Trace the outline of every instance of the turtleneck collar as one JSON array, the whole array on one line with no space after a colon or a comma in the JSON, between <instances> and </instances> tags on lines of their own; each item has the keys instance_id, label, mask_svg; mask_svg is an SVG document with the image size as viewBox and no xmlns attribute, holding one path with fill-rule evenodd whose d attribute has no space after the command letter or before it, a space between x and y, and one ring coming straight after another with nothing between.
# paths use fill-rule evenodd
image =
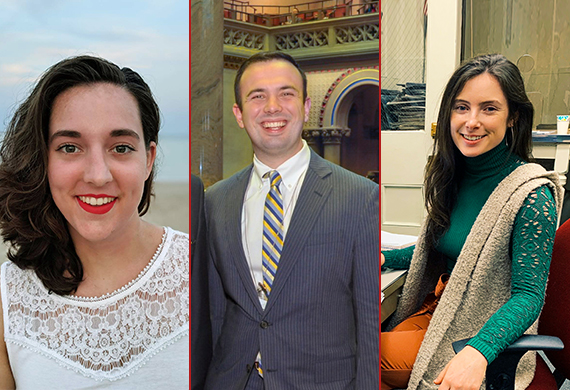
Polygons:
<instances>
[{"instance_id":1,"label":"turtleneck collar","mask_svg":"<svg viewBox=\"0 0 570 390\"><path fill-rule=\"evenodd\" d=\"M491 175L508 167L513 163L518 162L520 159L514 154L512 154L506 144L506 136L496 147L476 157L466 157L461 155L465 163L465 173L473 175Z\"/></svg>"}]
</instances>

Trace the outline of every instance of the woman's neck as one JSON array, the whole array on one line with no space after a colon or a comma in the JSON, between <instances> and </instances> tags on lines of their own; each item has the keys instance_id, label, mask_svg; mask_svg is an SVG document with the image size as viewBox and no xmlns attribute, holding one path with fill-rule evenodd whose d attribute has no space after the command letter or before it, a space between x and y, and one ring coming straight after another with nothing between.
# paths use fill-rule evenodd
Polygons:
<instances>
[{"instance_id":1,"label":"woman's neck","mask_svg":"<svg viewBox=\"0 0 570 390\"><path fill-rule=\"evenodd\" d=\"M520 161L520 158L511 152L507 146L505 139L501 143L492 149L476 157L463 157L465 169L465 173L476 176L487 176L492 175L504 169L509 169L513 163Z\"/></svg>"},{"instance_id":2,"label":"woman's neck","mask_svg":"<svg viewBox=\"0 0 570 390\"><path fill-rule=\"evenodd\" d=\"M92 297L99 296L115 291L135 279L149 262L154 254L162 239L163 229L147 222L138 217L129 227L122 230L120 234L113 234L103 241L93 242L84 239L76 234L72 236L76 252L83 266L83 280L79 285L75 295Z\"/></svg>"}]
</instances>

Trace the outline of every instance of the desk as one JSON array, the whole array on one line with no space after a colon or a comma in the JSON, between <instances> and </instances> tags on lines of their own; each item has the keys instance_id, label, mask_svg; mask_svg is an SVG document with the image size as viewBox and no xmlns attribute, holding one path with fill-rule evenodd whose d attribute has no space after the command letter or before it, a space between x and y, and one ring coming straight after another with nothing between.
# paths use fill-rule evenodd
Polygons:
<instances>
[{"instance_id":1,"label":"desk","mask_svg":"<svg viewBox=\"0 0 570 390\"><path fill-rule=\"evenodd\" d=\"M401 294L408 270L387 270L382 272L381 273L381 289L382 293L381 312L381 322L384 322L396 309L400 294ZM395 234L384 231L381 231L381 245L382 251L406 247L412 245L417 241L417 237L408 235Z\"/></svg>"},{"instance_id":2,"label":"desk","mask_svg":"<svg viewBox=\"0 0 570 390\"><path fill-rule=\"evenodd\" d=\"M385 271L381 273L381 286L383 297L381 304L381 323L383 323L396 309L399 297L401 293L406 278L407 270L391 270L389 271Z\"/></svg>"}]
</instances>

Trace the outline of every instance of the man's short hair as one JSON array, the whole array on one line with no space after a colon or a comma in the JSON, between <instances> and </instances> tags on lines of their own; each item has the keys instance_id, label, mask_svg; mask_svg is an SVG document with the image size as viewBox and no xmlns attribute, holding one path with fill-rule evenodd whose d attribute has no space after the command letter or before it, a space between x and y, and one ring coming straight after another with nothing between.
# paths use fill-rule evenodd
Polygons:
<instances>
[{"instance_id":1,"label":"man's short hair","mask_svg":"<svg viewBox=\"0 0 570 390\"><path fill-rule=\"evenodd\" d=\"M292 64L299 72L302 78L303 84L303 101L305 101L307 97L307 79L305 74L293 57L288 54L281 52L261 52L253 55L240 65L235 78L234 87L235 101L241 111L242 109L242 103L240 87L241 78L246 69L253 64L261 62L267 62L275 60L283 60Z\"/></svg>"}]
</instances>

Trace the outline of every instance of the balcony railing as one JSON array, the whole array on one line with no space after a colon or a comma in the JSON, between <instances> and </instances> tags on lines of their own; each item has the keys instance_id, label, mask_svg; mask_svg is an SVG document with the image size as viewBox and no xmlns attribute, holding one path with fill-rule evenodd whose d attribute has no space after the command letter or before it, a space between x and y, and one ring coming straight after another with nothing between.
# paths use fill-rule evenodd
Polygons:
<instances>
[{"instance_id":1,"label":"balcony railing","mask_svg":"<svg viewBox=\"0 0 570 390\"><path fill-rule=\"evenodd\" d=\"M232 0L224 1L224 18L254 24L270 27L324 20L333 19L379 12L379 0L368 1L364 4L354 4L354 0L322 0L296 4L287 6L265 5L259 5L251 6L248 1Z\"/></svg>"},{"instance_id":2,"label":"balcony railing","mask_svg":"<svg viewBox=\"0 0 570 390\"><path fill-rule=\"evenodd\" d=\"M240 57L246 57L258 51L287 51L299 58L322 58L365 53L373 54L379 51L379 18L377 12L336 19L319 20L310 22L270 27L228 19L224 19L224 54Z\"/></svg>"}]
</instances>

